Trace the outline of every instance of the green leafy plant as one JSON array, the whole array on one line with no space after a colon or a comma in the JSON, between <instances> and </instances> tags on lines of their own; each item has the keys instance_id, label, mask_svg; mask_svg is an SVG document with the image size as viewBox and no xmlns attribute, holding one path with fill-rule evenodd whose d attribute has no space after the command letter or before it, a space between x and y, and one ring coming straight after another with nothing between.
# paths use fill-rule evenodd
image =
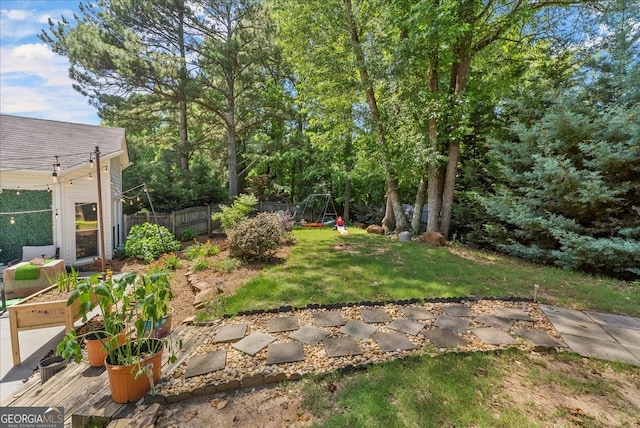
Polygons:
<instances>
[{"instance_id":1,"label":"green leafy plant","mask_svg":"<svg viewBox=\"0 0 640 428\"><path fill-rule=\"evenodd\" d=\"M236 258L227 258L220 260L216 261L213 265L213 270L224 273L229 273L234 271L238 269L242 265L242 261Z\"/></svg>"},{"instance_id":2,"label":"green leafy plant","mask_svg":"<svg viewBox=\"0 0 640 428\"><path fill-rule=\"evenodd\" d=\"M280 216L275 213L261 213L255 217L244 220L228 232L228 247L231 256L239 258L243 260L265 260L270 258L274 255L275 251L283 245L283 231L280 224Z\"/></svg>"},{"instance_id":3,"label":"green leafy plant","mask_svg":"<svg viewBox=\"0 0 640 428\"><path fill-rule=\"evenodd\" d=\"M211 262L208 260L204 258L199 258L191 266L192 270L197 271L202 270L206 270L211 268Z\"/></svg>"},{"instance_id":4,"label":"green leafy plant","mask_svg":"<svg viewBox=\"0 0 640 428\"><path fill-rule=\"evenodd\" d=\"M215 256L220 253L220 248L219 246L214 244L209 241L207 241L203 246L203 254L208 257L212 257Z\"/></svg>"},{"instance_id":5,"label":"green leafy plant","mask_svg":"<svg viewBox=\"0 0 640 428\"><path fill-rule=\"evenodd\" d=\"M123 365L138 365L138 376L144 372L144 368L139 365L143 357L158 350L158 346L170 349L169 361L176 361L176 356L168 339L150 339L145 337L145 326L149 320L154 325L167 315L172 297L171 288L166 274L139 275L135 272L124 275L121 279L102 279L101 274L97 274L86 280L80 282L67 301L68 306L80 300L79 310L85 323L88 315L95 307L99 308L103 321L103 329L79 335L74 331L69 332L57 346L56 353L66 359L72 359L78 363L83 359L79 340L84 337L99 334L110 339L109 344L118 334L124 334L124 345L108 348L110 364Z\"/></svg>"},{"instance_id":6,"label":"green leafy plant","mask_svg":"<svg viewBox=\"0 0 640 428\"><path fill-rule=\"evenodd\" d=\"M168 229L162 226L146 223L138 225L132 227L125 244L125 252L128 257L134 257L141 258L148 263L153 260L159 258L162 254L179 251L182 245L173 236Z\"/></svg>"},{"instance_id":7,"label":"green leafy plant","mask_svg":"<svg viewBox=\"0 0 640 428\"><path fill-rule=\"evenodd\" d=\"M189 228L183 231L182 237L182 241L188 241L193 240L196 236L196 234L194 230Z\"/></svg>"},{"instance_id":8,"label":"green leafy plant","mask_svg":"<svg viewBox=\"0 0 640 428\"><path fill-rule=\"evenodd\" d=\"M182 253L184 258L188 260L193 260L203 255L203 246L200 242L195 242L195 243L187 247Z\"/></svg>"},{"instance_id":9,"label":"green leafy plant","mask_svg":"<svg viewBox=\"0 0 640 428\"><path fill-rule=\"evenodd\" d=\"M79 276L78 272L72 266L70 272L65 271L59 272L56 274L55 278L51 278L45 271L44 273L50 285L54 285L55 284L60 292L67 292L71 291L75 289L79 281Z\"/></svg>"},{"instance_id":10,"label":"green leafy plant","mask_svg":"<svg viewBox=\"0 0 640 428\"><path fill-rule=\"evenodd\" d=\"M212 214L212 220L216 221L220 221L222 229L226 232L234 227L247 218L253 209L253 208L258 202L257 198L252 195L243 194L238 195L231 206L220 205L221 212Z\"/></svg>"},{"instance_id":11,"label":"green leafy plant","mask_svg":"<svg viewBox=\"0 0 640 428\"><path fill-rule=\"evenodd\" d=\"M166 254L162 256L159 260L160 264L161 264L167 269L175 271L176 270L181 267L181 260L176 253L169 253L171 254Z\"/></svg>"}]
</instances>

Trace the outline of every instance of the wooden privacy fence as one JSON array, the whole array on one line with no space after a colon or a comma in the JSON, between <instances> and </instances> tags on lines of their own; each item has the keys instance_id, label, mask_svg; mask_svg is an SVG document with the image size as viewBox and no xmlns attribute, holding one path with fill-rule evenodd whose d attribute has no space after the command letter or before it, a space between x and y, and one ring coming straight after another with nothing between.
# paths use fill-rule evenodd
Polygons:
<instances>
[{"instance_id":1,"label":"wooden privacy fence","mask_svg":"<svg viewBox=\"0 0 640 428\"><path fill-rule=\"evenodd\" d=\"M181 240L185 230L190 229L197 235L208 234L212 233L213 227L211 217L212 213L218 211L218 206L193 207L169 213L156 213L154 214L150 212L124 215L125 236L128 236L131 228L137 224L142 224L146 222L163 226L167 228L177 239Z\"/></svg>"},{"instance_id":2,"label":"wooden privacy fence","mask_svg":"<svg viewBox=\"0 0 640 428\"><path fill-rule=\"evenodd\" d=\"M169 213L154 213L149 212L124 215L124 225L125 237L127 237L133 225L146 223L157 224L165 227L173 234L176 239L181 240L185 230L190 229L194 231L196 235L209 234L216 228L211 218L212 213L219 212L219 205L209 205L200 207L193 207ZM292 215L299 211L299 206L292 204L265 201L261 201L255 209L260 212L268 212L289 211Z\"/></svg>"}]
</instances>

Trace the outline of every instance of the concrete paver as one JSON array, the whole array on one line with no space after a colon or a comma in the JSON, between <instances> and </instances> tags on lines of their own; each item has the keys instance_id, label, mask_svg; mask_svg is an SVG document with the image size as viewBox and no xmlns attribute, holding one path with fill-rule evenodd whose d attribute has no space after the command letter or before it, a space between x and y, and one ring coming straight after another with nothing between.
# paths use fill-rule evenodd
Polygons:
<instances>
[{"instance_id":1,"label":"concrete paver","mask_svg":"<svg viewBox=\"0 0 640 428\"><path fill-rule=\"evenodd\" d=\"M428 330L423 332L426 338L431 342L438 348L453 348L459 346L466 345L467 341L461 337L452 330L445 328L440 328L433 330Z\"/></svg>"},{"instance_id":2,"label":"concrete paver","mask_svg":"<svg viewBox=\"0 0 640 428\"><path fill-rule=\"evenodd\" d=\"M350 337L328 337L323 340L326 352L328 357L341 357L346 356L361 355L362 351L359 346L357 342L354 338Z\"/></svg>"},{"instance_id":3,"label":"concrete paver","mask_svg":"<svg viewBox=\"0 0 640 428\"><path fill-rule=\"evenodd\" d=\"M603 329L608 333L618 342L623 345L640 346L640 330L612 325L602 325Z\"/></svg>"},{"instance_id":4,"label":"concrete paver","mask_svg":"<svg viewBox=\"0 0 640 428\"><path fill-rule=\"evenodd\" d=\"M284 317L276 318L269 320L269 327L268 329L269 333L274 333L286 331L290 331L298 329L298 317L294 316Z\"/></svg>"},{"instance_id":5,"label":"concrete paver","mask_svg":"<svg viewBox=\"0 0 640 428\"><path fill-rule=\"evenodd\" d=\"M330 335L330 331L316 327L310 324L307 324L296 331L290 334L290 337L299 341L313 346L320 342L326 337Z\"/></svg>"},{"instance_id":6,"label":"concrete paver","mask_svg":"<svg viewBox=\"0 0 640 428\"><path fill-rule=\"evenodd\" d=\"M575 336L586 337L594 339L607 341L607 340L611 339L610 335L603 329L601 325L591 321L579 321L574 319L555 316L548 316L548 318L559 333Z\"/></svg>"},{"instance_id":7,"label":"concrete paver","mask_svg":"<svg viewBox=\"0 0 640 428\"><path fill-rule=\"evenodd\" d=\"M566 347L566 345L557 339L545 332L538 329L529 328L525 329L514 329L514 333L530 342L534 347L538 347L555 348Z\"/></svg>"},{"instance_id":8,"label":"concrete paver","mask_svg":"<svg viewBox=\"0 0 640 428\"><path fill-rule=\"evenodd\" d=\"M440 315L433 324L437 327L448 329L462 334L466 333L470 325L470 321L466 319L451 316L447 315Z\"/></svg>"},{"instance_id":9,"label":"concrete paver","mask_svg":"<svg viewBox=\"0 0 640 428\"><path fill-rule=\"evenodd\" d=\"M512 337L507 333L501 330L491 327L483 327L471 329L472 333L476 335L479 338L485 343L493 345L513 345L518 344L518 341Z\"/></svg>"},{"instance_id":10,"label":"concrete paver","mask_svg":"<svg viewBox=\"0 0 640 428\"><path fill-rule=\"evenodd\" d=\"M600 340L589 337L569 335L570 334L562 334L563 338L571 350L582 356L592 358L597 358L612 361L618 361L636 365L640 365L640 360L625 348L619 344L614 340Z\"/></svg>"},{"instance_id":11,"label":"concrete paver","mask_svg":"<svg viewBox=\"0 0 640 428\"><path fill-rule=\"evenodd\" d=\"M426 308L422 307L406 307L401 309L401 312L409 319L417 321L426 320L436 319L438 316L431 311Z\"/></svg>"},{"instance_id":12,"label":"concrete paver","mask_svg":"<svg viewBox=\"0 0 640 428\"><path fill-rule=\"evenodd\" d=\"M595 322L602 325L610 325L615 326L635 329L640 330L640 318L635 318L621 315L601 313L589 311L585 311L586 315Z\"/></svg>"},{"instance_id":13,"label":"concrete paver","mask_svg":"<svg viewBox=\"0 0 640 428\"><path fill-rule=\"evenodd\" d=\"M216 333L213 340L214 343L235 342L241 339L245 336L248 325L245 323L240 323L221 327Z\"/></svg>"},{"instance_id":14,"label":"concrete paver","mask_svg":"<svg viewBox=\"0 0 640 428\"><path fill-rule=\"evenodd\" d=\"M259 332L254 332L237 342L233 346L234 348L246 353L250 355L254 355L267 346L272 342L275 341L275 337L265 333Z\"/></svg>"},{"instance_id":15,"label":"concrete paver","mask_svg":"<svg viewBox=\"0 0 640 428\"><path fill-rule=\"evenodd\" d=\"M375 333L378 327L359 321L355 320L351 320L340 329L340 332L356 338L365 339L369 338L373 333Z\"/></svg>"},{"instance_id":16,"label":"concrete paver","mask_svg":"<svg viewBox=\"0 0 640 428\"><path fill-rule=\"evenodd\" d=\"M220 350L201 355L196 356L191 359L186 367L184 377L188 378L223 369L226 364L226 350Z\"/></svg>"},{"instance_id":17,"label":"concrete paver","mask_svg":"<svg viewBox=\"0 0 640 428\"><path fill-rule=\"evenodd\" d=\"M314 314L313 317L316 323L320 327L330 327L341 326L345 324L345 321L342 315L339 311L331 311L327 312L322 312Z\"/></svg>"},{"instance_id":18,"label":"concrete paver","mask_svg":"<svg viewBox=\"0 0 640 428\"><path fill-rule=\"evenodd\" d=\"M415 336L425 327L426 323L422 322L415 321L402 318L398 318L393 321L387 325L387 327L401 332Z\"/></svg>"},{"instance_id":19,"label":"concrete paver","mask_svg":"<svg viewBox=\"0 0 640 428\"><path fill-rule=\"evenodd\" d=\"M302 343L295 341L297 342L281 343L273 343L268 346L267 355L267 364L279 364L295 362L304 360L305 357Z\"/></svg>"},{"instance_id":20,"label":"concrete paver","mask_svg":"<svg viewBox=\"0 0 640 428\"><path fill-rule=\"evenodd\" d=\"M384 310L380 309L360 309L360 314L363 319L364 323L386 323L392 321L392 319Z\"/></svg>"},{"instance_id":21,"label":"concrete paver","mask_svg":"<svg viewBox=\"0 0 640 428\"><path fill-rule=\"evenodd\" d=\"M502 330L508 330L513 326L514 320L502 318L492 315L485 313L483 313L476 318L475 321L483 324L487 326L492 327L498 328Z\"/></svg>"},{"instance_id":22,"label":"concrete paver","mask_svg":"<svg viewBox=\"0 0 640 428\"><path fill-rule=\"evenodd\" d=\"M533 321L529 314L521 309L501 307L498 306L494 308L494 312L496 313L497 317L506 319L515 320L529 321Z\"/></svg>"},{"instance_id":23,"label":"concrete paver","mask_svg":"<svg viewBox=\"0 0 640 428\"><path fill-rule=\"evenodd\" d=\"M377 333L373 335L373 337L383 351L388 352L392 352L400 350L406 350L415 349L417 346L407 339L404 335L397 333Z\"/></svg>"},{"instance_id":24,"label":"concrete paver","mask_svg":"<svg viewBox=\"0 0 640 428\"><path fill-rule=\"evenodd\" d=\"M447 315L455 317L471 317L475 316L473 312L466 306L462 304L450 304L448 305L443 305L442 309L445 313Z\"/></svg>"}]
</instances>

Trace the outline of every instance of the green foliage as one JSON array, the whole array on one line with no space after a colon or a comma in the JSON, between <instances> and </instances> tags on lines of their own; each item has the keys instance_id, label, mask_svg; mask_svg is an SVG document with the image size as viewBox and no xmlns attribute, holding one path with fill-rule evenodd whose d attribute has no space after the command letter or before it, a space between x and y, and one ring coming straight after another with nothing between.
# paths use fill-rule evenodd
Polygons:
<instances>
[{"instance_id":1,"label":"green foliage","mask_svg":"<svg viewBox=\"0 0 640 428\"><path fill-rule=\"evenodd\" d=\"M256 217L243 220L228 232L228 245L230 256L239 258L243 260L266 260L272 257L276 250L283 245L282 237L284 232L281 228L281 221L280 216L276 213L260 213Z\"/></svg>"},{"instance_id":2,"label":"green foliage","mask_svg":"<svg viewBox=\"0 0 640 428\"><path fill-rule=\"evenodd\" d=\"M198 242L195 242L195 243L191 245L186 248L185 249L182 254L185 259L189 260L193 260L198 257L200 257L203 255L203 251L202 244Z\"/></svg>"},{"instance_id":3,"label":"green foliage","mask_svg":"<svg viewBox=\"0 0 640 428\"><path fill-rule=\"evenodd\" d=\"M255 196L247 194L242 194L237 196L231 206L220 205L221 212L212 214L212 220L216 221L220 221L222 229L226 232L235 227L241 222L247 218L254 208L258 201Z\"/></svg>"},{"instance_id":4,"label":"green foliage","mask_svg":"<svg viewBox=\"0 0 640 428\"><path fill-rule=\"evenodd\" d=\"M191 269L195 271L207 270L211 268L211 263L208 259L201 257L197 259L191 264Z\"/></svg>"},{"instance_id":5,"label":"green foliage","mask_svg":"<svg viewBox=\"0 0 640 428\"><path fill-rule=\"evenodd\" d=\"M22 257L22 246L29 245L45 245L53 243L53 219L51 210L52 204L52 194L43 190L21 190L19 195L15 189L2 188L0 195L0 211L9 213L14 212L45 210L44 212L38 212L13 215L16 224L10 224L11 215L0 215L0 262L6 263Z\"/></svg>"},{"instance_id":6,"label":"green foliage","mask_svg":"<svg viewBox=\"0 0 640 428\"><path fill-rule=\"evenodd\" d=\"M177 269L181 267L181 260L176 253L169 253L171 254L166 254L162 256L159 260L159 262L163 264L166 268L167 269L175 271Z\"/></svg>"},{"instance_id":7,"label":"green foliage","mask_svg":"<svg viewBox=\"0 0 640 428\"><path fill-rule=\"evenodd\" d=\"M174 252L180 250L181 244L173 236L167 228L161 226L148 223L134 225L131 229L125 243L125 252L128 257L134 257L141 258L148 263L166 253Z\"/></svg>"},{"instance_id":8,"label":"green foliage","mask_svg":"<svg viewBox=\"0 0 640 428\"><path fill-rule=\"evenodd\" d=\"M195 231L192 229L188 228L183 231L182 237L181 239L183 242L193 240L196 236Z\"/></svg>"},{"instance_id":9,"label":"green foliage","mask_svg":"<svg viewBox=\"0 0 640 428\"><path fill-rule=\"evenodd\" d=\"M213 265L213 270L219 272L225 273L229 273L234 271L238 269L242 265L242 261L236 258L227 258L220 260L216 261Z\"/></svg>"},{"instance_id":10,"label":"green foliage","mask_svg":"<svg viewBox=\"0 0 640 428\"><path fill-rule=\"evenodd\" d=\"M118 335L124 334L124 345L109 349L110 364L122 365L139 364L144 357L142 350L153 353L161 347L167 347L170 352L169 361L176 361L176 356L171 350L171 342L167 340L157 340L153 342L155 349L147 349L149 343L145 338L145 325L148 320L154 325L167 315L172 297L171 287L166 274L147 274L139 276L135 273L129 273L118 279L110 278L102 279L100 274L79 282L67 301L68 306L79 300L79 312L86 323L88 314L97 307L100 311L103 321L103 330L90 332L78 336L75 330L68 332L56 348L56 353L66 359L72 359L77 362L82 361L82 350L80 346L80 339L86 336L99 334L110 339ZM143 373L143 367L138 367L138 372ZM130 327L123 329L124 324Z\"/></svg>"},{"instance_id":11,"label":"green foliage","mask_svg":"<svg viewBox=\"0 0 640 428\"><path fill-rule=\"evenodd\" d=\"M214 244L209 241L207 241L203 246L203 254L208 257L212 257L215 256L220 253L220 248L219 246Z\"/></svg>"}]
</instances>

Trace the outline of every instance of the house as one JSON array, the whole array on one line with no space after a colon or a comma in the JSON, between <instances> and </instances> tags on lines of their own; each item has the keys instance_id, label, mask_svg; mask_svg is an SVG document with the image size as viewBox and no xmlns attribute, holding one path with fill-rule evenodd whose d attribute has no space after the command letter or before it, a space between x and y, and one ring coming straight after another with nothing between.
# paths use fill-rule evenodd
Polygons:
<instances>
[{"instance_id":1,"label":"house","mask_svg":"<svg viewBox=\"0 0 640 428\"><path fill-rule=\"evenodd\" d=\"M124 129L71 123L5 115L0 115L0 262L4 263L21 257L22 246L56 244L67 266L86 264L101 256L101 236L103 236L104 252L107 259L113 258L113 249L124 242L122 206L122 171L130 165ZM100 211L102 211L104 233L100 234ZM98 202L99 186L101 195L101 208Z\"/></svg>"}]
</instances>

